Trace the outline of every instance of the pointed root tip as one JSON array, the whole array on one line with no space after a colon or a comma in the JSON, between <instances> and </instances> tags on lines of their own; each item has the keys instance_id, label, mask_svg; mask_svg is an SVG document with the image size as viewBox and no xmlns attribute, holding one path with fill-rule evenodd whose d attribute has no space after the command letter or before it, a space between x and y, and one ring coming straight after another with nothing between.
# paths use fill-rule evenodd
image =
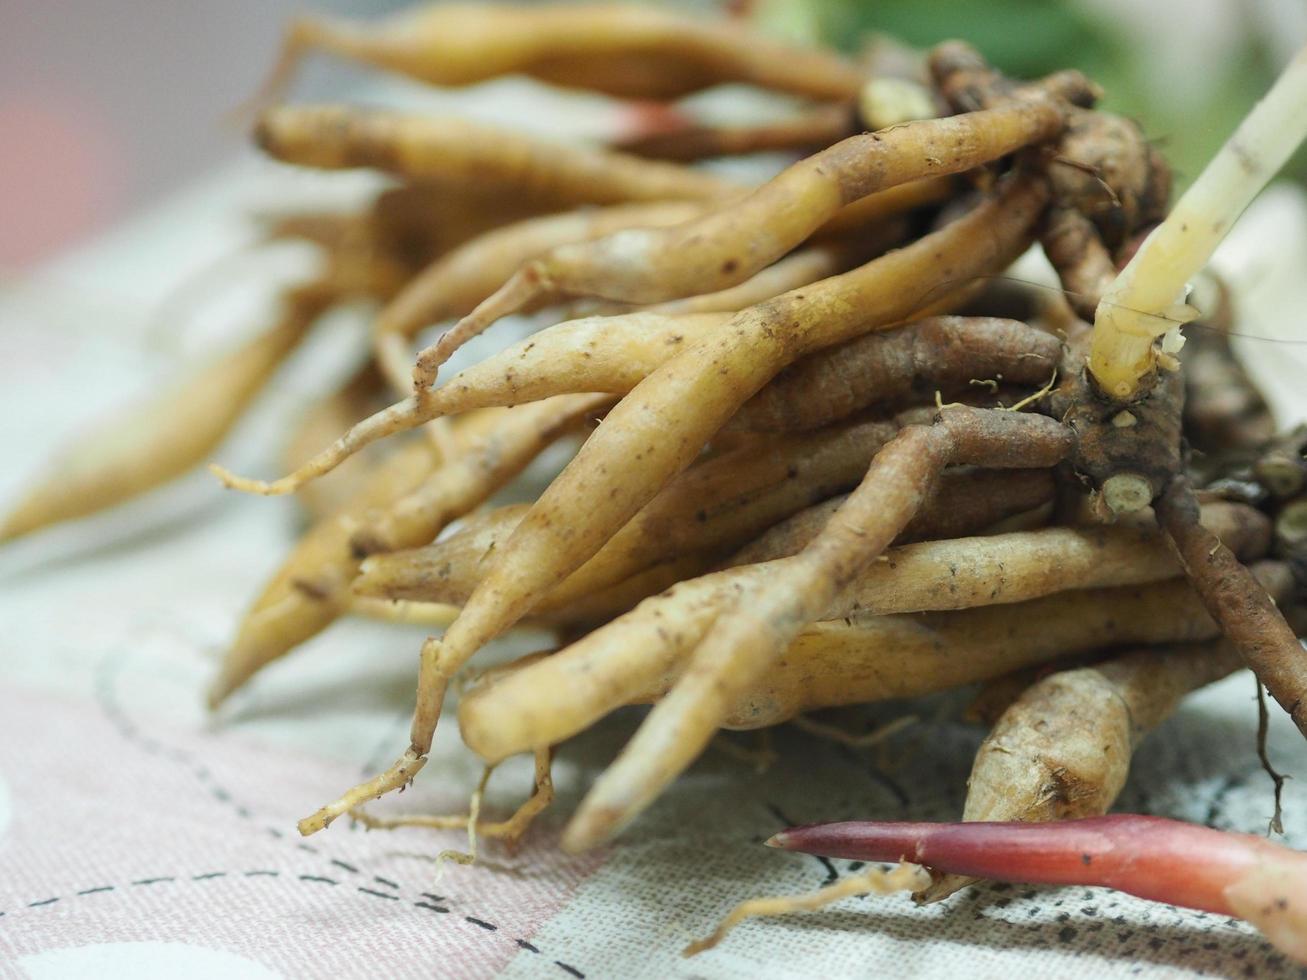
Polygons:
<instances>
[{"instance_id":1,"label":"pointed root tip","mask_svg":"<svg viewBox=\"0 0 1307 980\"><path fill-rule=\"evenodd\" d=\"M265 154L272 155L273 139L273 132L265 106L257 102L250 102L237 107L229 113L228 120L230 124L243 128L249 125L251 139L256 148Z\"/></svg>"},{"instance_id":2,"label":"pointed root tip","mask_svg":"<svg viewBox=\"0 0 1307 980\"><path fill-rule=\"evenodd\" d=\"M790 849L790 838L786 832L779 832L763 842L766 847L786 850Z\"/></svg>"},{"instance_id":3,"label":"pointed root tip","mask_svg":"<svg viewBox=\"0 0 1307 980\"><path fill-rule=\"evenodd\" d=\"M204 703L207 710L211 713L217 711L226 700L233 689L221 679L210 686L205 695Z\"/></svg>"},{"instance_id":4,"label":"pointed root tip","mask_svg":"<svg viewBox=\"0 0 1307 980\"><path fill-rule=\"evenodd\" d=\"M226 488L245 493L270 496L283 495L294 491L298 486L289 478L270 482L255 480L239 476L217 463L209 463L208 470L221 481Z\"/></svg>"},{"instance_id":5,"label":"pointed root tip","mask_svg":"<svg viewBox=\"0 0 1307 980\"><path fill-rule=\"evenodd\" d=\"M700 940L696 940L685 946L681 952L682 957L689 958L713 948L720 942L720 936L715 935Z\"/></svg>"},{"instance_id":6,"label":"pointed root tip","mask_svg":"<svg viewBox=\"0 0 1307 980\"><path fill-rule=\"evenodd\" d=\"M250 678L252 672L247 669L242 669L237 666L239 659L237 646L226 653L217 673L209 685L204 696L205 704L209 711L215 711Z\"/></svg>"},{"instance_id":7,"label":"pointed root tip","mask_svg":"<svg viewBox=\"0 0 1307 980\"><path fill-rule=\"evenodd\" d=\"M11 510L0 519L0 544L21 538L61 522L90 514L83 515L62 513L58 502L51 504L51 494L39 488L17 500Z\"/></svg>"}]
</instances>

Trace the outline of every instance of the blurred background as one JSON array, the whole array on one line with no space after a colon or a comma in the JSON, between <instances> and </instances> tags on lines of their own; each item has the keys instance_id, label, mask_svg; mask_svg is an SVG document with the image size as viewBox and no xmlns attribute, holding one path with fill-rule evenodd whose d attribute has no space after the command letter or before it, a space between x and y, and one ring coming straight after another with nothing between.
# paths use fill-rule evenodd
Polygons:
<instances>
[{"instance_id":1,"label":"blurred background","mask_svg":"<svg viewBox=\"0 0 1307 980\"><path fill-rule=\"evenodd\" d=\"M275 56L282 25L295 13L311 10L360 16L380 15L408 5L400 0L227 0L221 3L180 3L168 0L0 0L0 276L14 276L109 227L235 157L245 146L243 127L229 118L231 110L250 96ZM1307 4L1300 0L938 0L738 0L725 6L777 34L856 50L879 32L922 47L954 35L974 42L999 68L1028 77L1064 67L1080 67L1105 87L1109 106L1143 120L1149 132L1164 143L1181 181L1193 175L1307 34ZM293 89L296 97L332 97L364 82L370 73L321 58L312 60ZM1302 153L1290 171L1300 179L1306 174Z\"/></svg>"}]
</instances>

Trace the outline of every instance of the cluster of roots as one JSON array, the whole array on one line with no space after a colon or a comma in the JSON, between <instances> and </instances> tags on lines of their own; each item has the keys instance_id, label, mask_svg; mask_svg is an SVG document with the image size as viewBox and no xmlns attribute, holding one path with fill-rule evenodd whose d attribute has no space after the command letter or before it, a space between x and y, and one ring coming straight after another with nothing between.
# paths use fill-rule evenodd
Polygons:
<instances>
[{"instance_id":1,"label":"cluster of roots","mask_svg":"<svg viewBox=\"0 0 1307 980\"><path fill-rule=\"evenodd\" d=\"M1044 821L1105 813L1125 783L1133 747L1191 691L1246 665L1305 730L1307 673L1291 621L1307 575L1304 438L1276 436L1264 403L1229 351L1230 305L1205 311L1181 360L1162 353L1158 374L1128 403L1103 395L1085 370L1091 319L1101 293L1168 206L1167 165L1134 122L1095 109L1097 87L1074 71L1022 83L1005 78L957 41L891 64L862 64L825 51L789 49L732 23L701 22L636 7L440 7L376 26L303 21L292 30L281 75L303 52L320 48L445 86L512 72L637 100L650 131L616 134L610 147L546 141L463 121L340 106L279 105L260 114L256 139L269 155L304 167L381 169L395 180L362 214L281 216L270 234L316 241L327 259L323 276L288 293L273 347L239 386L223 380L229 419L322 311L362 295L378 301L373 358L305 417L292 475L267 483L219 473L230 486L261 493L301 491L316 519L248 612L209 695L212 707L341 616L359 614L441 626L422 648L411 742L394 765L301 821L305 835L408 783L424 768L449 684L484 645L523 622L555 628L559 647L483 673L460 699L457 718L466 745L491 765L520 752L537 756L537 791L522 812L481 832L515 839L549 799L549 760L554 748L624 704L653 704L638 731L570 817L562 846L581 851L613 837L693 762L719 730L781 725L821 709L985 684L976 713L992 726L971 776L964 819ZM764 126L699 126L669 100L725 81L789 93L807 105ZM583 311L445 379L440 369L461 344L510 313L561 309ZM482 506L552 443L574 448L572 458L533 504ZM689 165L699 159L765 150L792 152L795 162L767 182L749 187ZM1004 272L1032 247L1047 256L1061 288L1029 286ZM912 885L939 899L966 882L940 876ZM28 515L11 520L10 533L54 520ZM415 337L435 325L435 343L417 351ZM396 402L371 415L389 385ZM465 818L413 818L449 827Z\"/></svg>"}]
</instances>

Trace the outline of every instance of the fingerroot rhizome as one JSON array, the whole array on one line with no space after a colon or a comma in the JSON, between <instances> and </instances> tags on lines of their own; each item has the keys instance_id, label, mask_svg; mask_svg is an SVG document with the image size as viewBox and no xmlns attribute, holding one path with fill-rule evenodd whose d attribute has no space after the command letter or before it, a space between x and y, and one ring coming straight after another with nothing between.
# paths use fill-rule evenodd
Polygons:
<instances>
[{"instance_id":1,"label":"fingerroot rhizome","mask_svg":"<svg viewBox=\"0 0 1307 980\"><path fill-rule=\"evenodd\" d=\"M1097 328L1107 292L1166 215L1171 182L1166 163L1135 122L1093 108L1100 92L1076 71L1023 83L1004 78L963 43L939 45L905 85L916 111L871 132L859 106L885 106L876 80L834 54L808 52L821 91L744 52L737 28L698 34L695 48L654 42L617 16L567 70L544 50L560 36L546 31L503 68L613 92L612 58L640 48L653 99L724 79L795 92L815 102L796 123L733 133L695 127L614 141L621 149L538 145L518 134L342 107L270 109L258 128L264 150L305 166L381 168L404 180L456 182L472 172L499 188L529 187L521 207L407 277L377 317L377 363L399 398L284 478L266 483L221 472L230 487L270 494L296 491L368 445L423 428L409 467L374 479L347 515L317 526L247 618L211 695L215 706L267 664L348 612L391 607L447 626L423 645L410 744L392 766L301 821L307 835L420 776L452 681L487 643L525 621L555 628L560 646L480 675L458 707L463 740L491 766L514 753L536 753L536 790L525 816L493 827L513 839L545 804L550 750L624 704L654 705L637 732L569 819L562 846L581 851L613 837L694 761L720 729L773 726L815 710L989 683L995 734L1022 743L1036 723L1052 732L1101 694L1143 699L1150 683L1175 688L1148 716L1151 727L1187 693L1245 663L1306 733L1307 663L1286 618L1303 594L1303 440L1274 437L1264 403L1222 338L1233 320L1227 303L1202 313L1199 342L1185 352L1164 326L1136 357L1143 366L1122 383ZM973 812L1004 820L1048 820L1105 813L1124 783L1129 749L1143 730L1120 736L1121 766L1076 777L1082 807L1018 811L1027 794L972 780ZM441 372L458 347L509 314L564 305L591 315L565 319L446 379ZM752 188L673 162L727 147L786 146L810 154ZM576 446L570 461L533 503L481 508L547 446ZM424 77L417 54L299 28L295 55L316 46ZM1062 288L1035 288L1003 274L1029 248L1043 248ZM1178 301L1141 314L1179 322L1194 313ZM440 320L449 326L420 352L413 342L421 327ZM960 885L935 881L934 898Z\"/></svg>"}]
</instances>

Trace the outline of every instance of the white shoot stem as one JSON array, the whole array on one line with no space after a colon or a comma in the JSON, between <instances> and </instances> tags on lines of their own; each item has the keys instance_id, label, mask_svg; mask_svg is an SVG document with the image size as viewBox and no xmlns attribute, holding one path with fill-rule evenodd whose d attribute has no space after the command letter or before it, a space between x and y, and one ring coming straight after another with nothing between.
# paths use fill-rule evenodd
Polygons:
<instances>
[{"instance_id":1,"label":"white shoot stem","mask_svg":"<svg viewBox=\"0 0 1307 980\"><path fill-rule=\"evenodd\" d=\"M1104 392L1117 399L1129 399L1154 368L1153 340L1195 315L1184 303L1187 284L1204 265L1247 205L1278 171L1307 135L1307 46L1296 55L1267 94L1255 106L1175 206L1164 222L1155 229L1104 294L1096 312L1089 370Z\"/></svg>"}]
</instances>

